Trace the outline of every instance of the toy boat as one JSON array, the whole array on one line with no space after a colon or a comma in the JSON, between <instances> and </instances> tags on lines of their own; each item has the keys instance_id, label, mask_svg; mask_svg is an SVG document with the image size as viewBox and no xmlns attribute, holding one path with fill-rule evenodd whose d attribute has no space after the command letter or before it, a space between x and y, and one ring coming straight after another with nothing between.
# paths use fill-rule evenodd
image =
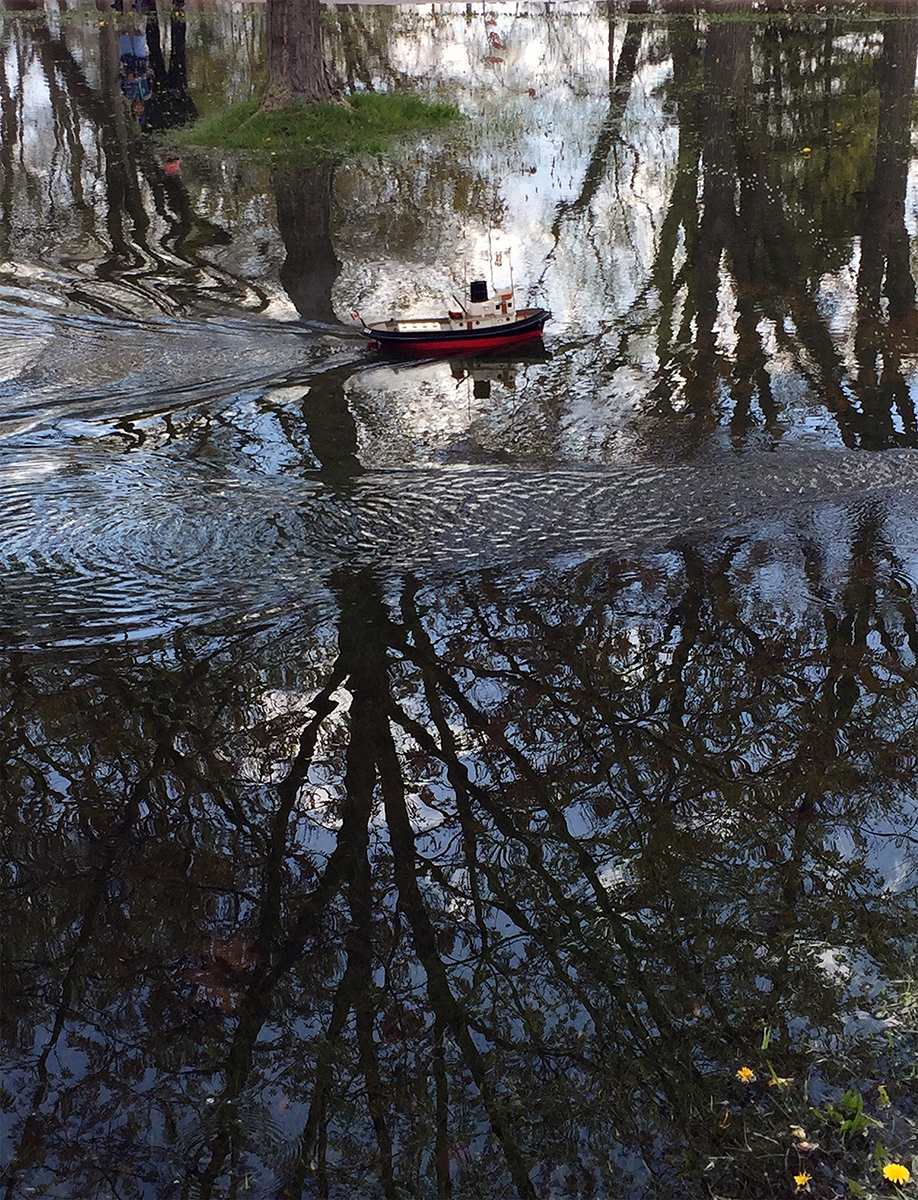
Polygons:
<instances>
[{"instance_id":1,"label":"toy boat","mask_svg":"<svg viewBox=\"0 0 918 1200\"><path fill-rule=\"evenodd\" d=\"M403 356L418 357L465 354L488 351L540 339L545 324L552 314L543 308L516 309L512 289L500 290L490 299L486 281L479 280L470 282L468 301L462 302L455 298L458 307L443 316L412 318L391 317L385 321L366 324L356 315L375 348L384 352Z\"/></svg>"}]
</instances>

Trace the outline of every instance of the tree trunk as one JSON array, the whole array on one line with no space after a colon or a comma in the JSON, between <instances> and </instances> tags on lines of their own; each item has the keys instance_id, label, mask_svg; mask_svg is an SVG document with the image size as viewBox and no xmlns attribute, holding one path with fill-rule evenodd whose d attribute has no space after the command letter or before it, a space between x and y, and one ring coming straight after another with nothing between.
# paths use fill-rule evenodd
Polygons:
<instances>
[{"instance_id":1,"label":"tree trunk","mask_svg":"<svg viewBox=\"0 0 918 1200\"><path fill-rule=\"evenodd\" d=\"M325 62L321 26L321 8L319 0L267 0L267 64L266 83L261 105L265 109L277 109L296 101L317 103L339 99L339 94L333 83Z\"/></svg>"}]
</instances>

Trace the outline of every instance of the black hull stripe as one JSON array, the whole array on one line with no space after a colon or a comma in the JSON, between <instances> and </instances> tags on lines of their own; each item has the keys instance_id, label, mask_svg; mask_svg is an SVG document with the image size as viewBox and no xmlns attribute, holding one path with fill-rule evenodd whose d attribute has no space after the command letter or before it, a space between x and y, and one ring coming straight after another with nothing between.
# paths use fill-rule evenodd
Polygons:
<instances>
[{"instance_id":1,"label":"black hull stripe","mask_svg":"<svg viewBox=\"0 0 918 1200\"><path fill-rule=\"evenodd\" d=\"M371 325L366 327L369 334L376 342L394 344L410 344L414 342L437 342L466 341L476 339L490 339L496 337L509 337L543 327L550 314L547 310L539 309L531 316L519 321L504 325L455 330L431 330L411 332L388 331L377 328Z\"/></svg>"}]
</instances>

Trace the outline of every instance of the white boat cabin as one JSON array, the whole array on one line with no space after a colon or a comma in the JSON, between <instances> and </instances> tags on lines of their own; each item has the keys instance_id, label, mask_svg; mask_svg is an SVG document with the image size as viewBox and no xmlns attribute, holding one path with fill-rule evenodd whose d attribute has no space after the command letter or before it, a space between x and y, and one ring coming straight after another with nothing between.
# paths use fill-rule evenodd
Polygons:
<instances>
[{"instance_id":1,"label":"white boat cabin","mask_svg":"<svg viewBox=\"0 0 918 1200\"><path fill-rule=\"evenodd\" d=\"M455 297L458 308L448 312L447 316L434 318L400 318L392 317L384 323L385 329L405 333L441 332L447 330L459 331L498 326L514 323L517 319L512 288L498 290L494 297L489 298L486 281L473 281L470 285L470 299L460 303Z\"/></svg>"}]
</instances>

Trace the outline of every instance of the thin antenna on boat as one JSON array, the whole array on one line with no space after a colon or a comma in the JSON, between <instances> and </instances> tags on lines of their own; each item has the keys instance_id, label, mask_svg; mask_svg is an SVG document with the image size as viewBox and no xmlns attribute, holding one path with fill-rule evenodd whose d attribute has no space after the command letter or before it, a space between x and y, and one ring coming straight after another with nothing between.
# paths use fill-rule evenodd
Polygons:
<instances>
[{"instance_id":1,"label":"thin antenna on boat","mask_svg":"<svg viewBox=\"0 0 918 1200\"><path fill-rule=\"evenodd\" d=\"M510 284L511 295L514 292L513 281L512 254L511 249L512 248L508 247L507 254L509 264Z\"/></svg>"}]
</instances>

